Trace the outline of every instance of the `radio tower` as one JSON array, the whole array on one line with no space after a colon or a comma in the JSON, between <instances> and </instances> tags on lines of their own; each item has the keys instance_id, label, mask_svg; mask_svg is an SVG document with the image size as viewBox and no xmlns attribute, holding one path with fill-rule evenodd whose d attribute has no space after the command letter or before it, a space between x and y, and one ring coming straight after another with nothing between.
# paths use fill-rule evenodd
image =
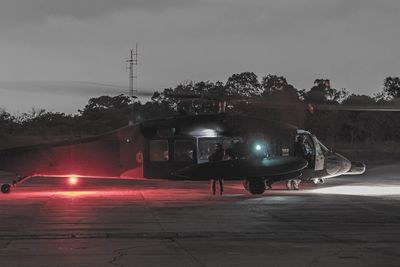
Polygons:
<instances>
[{"instance_id":1,"label":"radio tower","mask_svg":"<svg viewBox=\"0 0 400 267\"><path fill-rule=\"evenodd\" d=\"M134 52L132 48L130 51L130 59L126 60L127 63L129 63L128 70L129 68L129 92L128 92L130 97L134 97L137 92L137 88L138 70L138 44L136 43L135 51Z\"/></svg>"},{"instance_id":2,"label":"radio tower","mask_svg":"<svg viewBox=\"0 0 400 267\"><path fill-rule=\"evenodd\" d=\"M129 120L129 125L133 125L135 121L134 110L134 98L136 98L137 88L138 68L138 45L136 42L135 53L132 48L130 51L130 58L125 62L129 63L128 70L129 68L129 90L128 94L132 101L131 118L130 122Z\"/></svg>"}]
</instances>

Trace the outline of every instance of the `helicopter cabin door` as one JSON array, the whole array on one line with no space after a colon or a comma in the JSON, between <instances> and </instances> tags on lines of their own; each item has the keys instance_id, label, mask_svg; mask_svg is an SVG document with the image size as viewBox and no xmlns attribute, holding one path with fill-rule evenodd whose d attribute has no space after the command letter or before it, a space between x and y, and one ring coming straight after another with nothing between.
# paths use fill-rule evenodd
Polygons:
<instances>
[{"instance_id":1,"label":"helicopter cabin door","mask_svg":"<svg viewBox=\"0 0 400 267\"><path fill-rule=\"evenodd\" d=\"M296 138L296 143L302 148L297 151L296 146L295 149L295 154L301 155L304 158L309 162L307 169L322 170L323 170L324 164L324 156L322 150L316 137L308 133L300 133Z\"/></svg>"},{"instance_id":2,"label":"helicopter cabin door","mask_svg":"<svg viewBox=\"0 0 400 267\"><path fill-rule=\"evenodd\" d=\"M148 140L143 168L145 178L173 178L176 171L196 163L196 159L195 140L191 138L184 139L182 138L174 138L164 139L160 138L158 139L152 139Z\"/></svg>"},{"instance_id":3,"label":"helicopter cabin door","mask_svg":"<svg viewBox=\"0 0 400 267\"><path fill-rule=\"evenodd\" d=\"M312 136L313 144L314 142L315 152L315 170L323 170L324 168L324 163L325 157L322 150L320 144L319 146L319 142L315 136Z\"/></svg>"}]
</instances>

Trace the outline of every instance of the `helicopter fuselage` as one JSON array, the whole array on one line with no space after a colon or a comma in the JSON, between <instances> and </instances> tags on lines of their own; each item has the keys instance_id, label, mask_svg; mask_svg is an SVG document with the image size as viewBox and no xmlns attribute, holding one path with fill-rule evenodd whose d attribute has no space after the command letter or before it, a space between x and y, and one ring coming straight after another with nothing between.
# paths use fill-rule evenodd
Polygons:
<instances>
[{"instance_id":1,"label":"helicopter fuselage","mask_svg":"<svg viewBox=\"0 0 400 267\"><path fill-rule=\"evenodd\" d=\"M0 151L0 169L18 174L20 178L13 182L15 185L29 177L43 176L52 177L82 177L136 179L208 180L218 174L228 180L245 180L250 184L249 188L253 188L252 183L257 183L258 193L265 190L265 185L261 191L259 184L270 184L282 180L295 179L319 181L344 174L362 174L366 167L361 163L353 164L346 157L328 150L314 135L287 124L246 116L220 113L214 114L186 116L146 121L141 123L125 127L109 133L89 138L15 148ZM214 152L216 143L220 143L226 152L225 162L209 163L209 158ZM300 136L305 139L303 155L296 155L295 144Z\"/></svg>"}]
</instances>

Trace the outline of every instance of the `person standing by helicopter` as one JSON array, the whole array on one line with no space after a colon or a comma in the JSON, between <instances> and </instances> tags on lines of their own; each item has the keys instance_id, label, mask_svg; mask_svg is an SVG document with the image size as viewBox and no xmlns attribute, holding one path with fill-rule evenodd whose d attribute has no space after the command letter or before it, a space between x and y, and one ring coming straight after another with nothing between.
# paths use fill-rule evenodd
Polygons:
<instances>
[{"instance_id":1,"label":"person standing by helicopter","mask_svg":"<svg viewBox=\"0 0 400 267\"><path fill-rule=\"evenodd\" d=\"M224 160L225 154L222 144L218 142L218 143L215 144L215 150L209 157L209 162L213 162L220 161ZM213 195L217 194L216 193L216 188L217 180L219 184L220 194L221 195L222 195L224 190L224 182L222 178L216 177L212 177L211 180L211 190Z\"/></svg>"},{"instance_id":2,"label":"person standing by helicopter","mask_svg":"<svg viewBox=\"0 0 400 267\"><path fill-rule=\"evenodd\" d=\"M310 163L310 157L308 148L306 143L306 139L303 135L299 135L294 145L294 152L295 156L304 158L305 159ZM299 190L299 186L301 182L301 179L290 179L289 181L288 179L286 186L288 190Z\"/></svg>"}]
</instances>

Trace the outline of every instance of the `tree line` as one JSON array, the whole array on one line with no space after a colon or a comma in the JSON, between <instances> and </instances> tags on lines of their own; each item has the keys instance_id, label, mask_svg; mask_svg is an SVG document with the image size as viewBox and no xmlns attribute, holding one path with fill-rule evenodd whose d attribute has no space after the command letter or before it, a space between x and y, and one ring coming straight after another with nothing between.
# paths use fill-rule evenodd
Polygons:
<instances>
[{"instance_id":1,"label":"tree line","mask_svg":"<svg viewBox=\"0 0 400 267\"><path fill-rule=\"evenodd\" d=\"M74 115L38 109L19 115L13 115L4 110L0 110L0 136L4 138L8 136L37 136L53 138L58 137L75 137L91 135L102 133L124 126L130 121L139 122L144 120L169 116L177 116L189 114L200 114L218 112L223 104L227 112L248 114L272 119L294 124L315 133L320 139L333 143L340 141L353 143L362 142L400 141L400 113L396 112L348 111L345 107L374 107L378 108L394 106L399 106L400 88L400 77L387 77L383 82L382 89L373 96L352 94L346 89L331 88L330 79L322 78L316 79L309 89L298 89L283 76L268 74L260 78L252 72L243 72L229 77L226 82L195 81L185 81L172 88L167 88L159 92L155 92L149 101L143 102L125 95L109 96L102 96L90 99L86 105ZM336 109L322 109L323 106L332 106Z\"/></svg>"}]
</instances>

